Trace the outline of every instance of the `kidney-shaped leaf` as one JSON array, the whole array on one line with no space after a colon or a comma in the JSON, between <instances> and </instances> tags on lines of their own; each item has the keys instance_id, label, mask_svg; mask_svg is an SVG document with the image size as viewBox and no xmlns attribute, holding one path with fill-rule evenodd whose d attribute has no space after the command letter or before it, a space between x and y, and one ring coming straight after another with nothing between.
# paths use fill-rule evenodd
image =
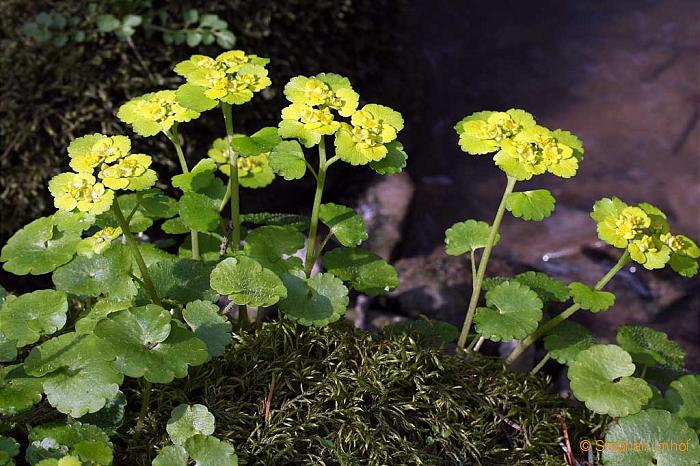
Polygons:
<instances>
[{"instance_id":1,"label":"kidney-shaped leaf","mask_svg":"<svg viewBox=\"0 0 700 466\"><path fill-rule=\"evenodd\" d=\"M627 351L632 357L635 363L649 366L653 366L659 364L678 369L683 369L685 365L685 353L681 346L676 342L669 339L667 334L663 332L654 330L650 328L637 325L624 325L619 327L616 338L618 345Z\"/></svg>"},{"instance_id":2,"label":"kidney-shaped leaf","mask_svg":"<svg viewBox=\"0 0 700 466\"><path fill-rule=\"evenodd\" d=\"M486 293L486 303L488 307L478 308L474 321L478 333L489 340L498 341L524 338L535 330L542 317L542 310L543 304L535 292L528 287L516 281L505 281Z\"/></svg>"},{"instance_id":3,"label":"kidney-shaped leaf","mask_svg":"<svg viewBox=\"0 0 700 466\"><path fill-rule=\"evenodd\" d=\"M694 374L692 375L686 375L672 382L665 394L665 398L672 412L684 419L688 424L692 428L700 435L700 375Z\"/></svg>"},{"instance_id":4,"label":"kidney-shaped leaf","mask_svg":"<svg viewBox=\"0 0 700 466\"><path fill-rule=\"evenodd\" d=\"M555 207L555 199L549 191L545 189L511 193L506 200L506 209L512 213L516 217L528 220L540 221L551 215Z\"/></svg>"},{"instance_id":5,"label":"kidney-shaped leaf","mask_svg":"<svg viewBox=\"0 0 700 466\"><path fill-rule=\"evenodd\" d=\"M149 272L156 290L161 298L176 301L183 305L195 300L204 300L212 302L218 298L218 294L209 286L209 276L212 270L212 265L189 259L166 259L158 262L149 267ZM151 300L143 289L137 300L137 304L146 304Z\"/></svg>"},{"instance_id":6,"label":"kidney-shaped leaf","mask_svg":"<svg viewBox=\"0 0 700 466\"><path fill-rule=\"evenodd\" d=\"M42 399L42 380L26 374L22 364L0 368L0 414L10 416L15 415L30 408Z\"/></svg>"},{"instance_id":7,"label":"kidney-shaped leaf","mask_svg":"<svg viewBox=\"0 0 700 466\"><path fill-rule=\"evenodd\" d=\"M570 363L568 373L572 392L579 400L583 401L590 410L600 414L607 414L614 417L620 417L639 412L652 396L652 391L647 383L642 379L631 377L635 370L635 366L630 355L617 345L595 345L580 352L574 361Z\"/></svg>"},{"instance_id":8,"label":"kidney-shaped leaf","mask_svg":"<svg viewBox=\"0 0 700 466\"><path fill-rule=\"evenodd\" d=\"M114 298L123 298L134 296L137 290L129 274L132 265L130 253L124 245L115 245L102 254L96 255L91 257L77 256L69 263L57 269L53 274L52 279L57 289L80 296L89 296L108 295Z\"/></svg>"},{"instance_id":9,"label":"kidney-shaped leaf","mask_svg":"<svg viewBox=\"0 0 700 466\"><path fill-rule=\"evenodd\" d=\"M338 320L346 312L349 300L347 288L343 284L341 280L329 273L319 274L307 279L303 272L285 274L282 278L288 291L288 297L280 302L280 310L289 318L307 326L313 325L319 327Z\"/></svg>"},{"instance_id":10,"label":"kidney-shaped leaf","mask_svg":"<svg viewBox=\"0 0 700 466\"><path fill-rule=\"evenodd\" d=\"M159 452L156 458L152 461L152 466L187 466L189 458L187 452L183 446L179 445L169 445L162 448Z\"/></svg>"},{"instance_id":11,"label":"kidney-shaped leaf","mask_svg":"<svg viewBox=\"0 0 700 466\"><path fill-rule=\"evenodd\" d=\"M6 337L10 337L15 342L17 349L38 341L42 335L50 335L65 326L68 307L67 298L64 292L53 290L39 290L17 297L9 296L4 304L0 309L0 330Z\"/></svg>"},{"instance_id":12,"label":"kidney-shaped leaf","mask_svg":"<svg viewBox=\"0 0 700 466\"><path fill-rule=\"evenodd\" d=\"M598 312L606 310L615 304L615 295L609 292L596 290L580 282L572 282L569 286L573 301L585 310L589 310L593 312Z\"/></svg>"},{"instance_id":13,"label":"kidney-shaped leaf","mask_svg":"<svg viewBox=\"0 0 700 466\"><path fill-rule=\"evenodd\" d=\"M173 443L179 445L184 444L186 440L198 434L207 435L213 434L215 427L215 418L208 410L206 406L199 404L189 405L185 404L181 404L172 410L170 418L167 423L166 429Z\"/></svg>"},{"instance_id":14,"label":"kidney-shaped leaf","mask_svg":"<svg viewBox=\"0 0 700 466\"><path fill-rule=\"evenodd\" d=\"M616 466L697 466L700 462L700 447L697 436L683 420L664 410L650 409L620 419L610 427L606 435L605 440L610 447L603 450L603 460L605 465ZM612 448L615 444L620 448Z\"/></svg>"},{"instance_id":15,"label":"kidney-shaped leaf","mask_svg":"<svg viewBox=\"0 0 700 466\"><path fill-rule=\"evenodd\" d=\"M329 228L336 238L343 246L352 247L357 246L367 239L368 236L364 220L352 209L342 205L331 203L327 203L320 206L319 215L320 220Z\"/></svg>"},{"instance_id":16,"label":"kidney-shaped leaf","mask_svg":"<svg viewBox=\"0 0 700 466\"><path fill-rule=\"evenodd\" d=\"M568 300L570 296L570 292L568 286L563 282L553 278L542 272L528 271L515 276L515 280L527 286L537 293L540 298L544 301L553 301L564 302Z\"/></svg>"},{"instance_id":17,"label":"kidney-shaped leaf","mask_svg":"<svg viewBox=\"0 0 700 466\"><path fill-rule=\"evenodd\" d=\"M238 460L233 446L214 437L202 435L196 435L185 441L185 448L190 456L195 462L195 466L238 466Z\"/></svg>"},{"instance_id":18,"label":"kidney-shaped leaf","mask_svg":"<svg viewBox=\"0 0 700 466\"><path fill-rule=\"evenodd\" d=\"M341 247L331 251L324 256L323 261L329 272L341 279L350 283L352 287L358 291L371 295L376 295L394 290L399 284L399 278L396 269L379 256L366 250L355 248L345 248Z\"/></svg>"},{"instance_id":19,"label":"kidney-shaped leaf","mask_svg":"<svg viewBox=\"0 0 700 466\"><path fill-rule=\"evenodd\" d=\"M303 268L301 261L297 256L285 257L295 253L304 246L304 235L291 226L278 226L270 225L256 228L245 237L245 255L259 262L263 267L281 275L290 270Z\"/></svg>"},{"instance_id":20,"label":"kidney-shaped leaf","mask_svg":"<svg viewBox=\"0 0 700 466\"><path fill-rule=\"evenodd\" d=\"M306 171L306 163L303 150L298 142L294 141L284 141L279 143L271 152L269 158L269 163L274 172L288 181L302 178Z\"/></svg>"},{"instance_id":21,"label":"kidney-shaped leaf","mask_svg":"<svg viewBox=\"0 0 700 466\"><path fill-rule=\"evenodd\" d=\"M592 346L596 343L595 337L582 325L572 321L566 320L553 329L550 333L545 336L544 341L545 348L551 355L554 359L563 364L568 364L575 359L580 352Z\"/></svg>"},{"instance_id":22,"label":"kidney-shaped leaf","mask_svg":"<svg viewBox=\"0 0 700 466\"><path fill-rule=\"evenodd\" d=\"M211 273L211 287L219 293L228 296L235 303L241 305L249 305L259 307L270 306L287 296L287 291L279 277L272 271L263 267L260 263L250 257L240 256L228 258L218 264Z\"/></svg>"},{"instance_id":23,"label":"kidney-shaped leaf","mask_svg":"<svg viewBox=\"0 0 700 466\"><path fill-rule=\"evenodd\" d=\"M79 458L85 464L98 464L105 465L112 464L113 457L112 445L107 434L94 425L77 422L69 424L60 423L50 424L34 427L29 434L30 445L27 450L27 459L32 463L37 463L31 459L55 457L54 452L63 452ZM71 465L76 463L67 463Z\"/></svg>"},{"instance_id":24,"label":"kidney-shaped leaf","mask_svg":"<svg viewBox=\"0 0 700 466\"><path fill-rule=\"evenodd\" d=\"M470 252L470 251L486 247L491 228L489 224L485 222L473 220L456 223L446 231L445 241L447 254L457 256ZM500 235L497 234L494 244L500 239Z\"/></svg>"},{"instance_id":25,"label":"kidney-shaped leaf","mask_svg":"<svg viewBox=\"0 0 700 466\"><path fill-rule=\"evenodd\" d=\"M221 355L225 352L226 348L231 342L232 338L231 334L232 326L230 321L220 313L220 309L216 305L209 302L199 300L188 303L186 308L183 312L183 318L192 329L198 338L206 343L210 359Z\"/></svg>"}]
</instances>

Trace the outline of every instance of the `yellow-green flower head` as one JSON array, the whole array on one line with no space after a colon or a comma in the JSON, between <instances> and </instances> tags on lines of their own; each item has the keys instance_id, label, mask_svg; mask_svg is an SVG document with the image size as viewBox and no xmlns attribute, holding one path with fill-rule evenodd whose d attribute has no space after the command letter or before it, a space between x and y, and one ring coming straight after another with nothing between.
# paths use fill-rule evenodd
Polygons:
<instances>
[{"instance_id":1,"label":"yellow-green flower head","mask_svg":"<svg viewBox=\"0 0 700 466\"><path fill-rule=\"evenodd\" d=\"M282 119L279 125L279 135L284 138L297 138L305 147L311 147L319 143L323 135L330 135L335 133L341 126L340 122L335 121L334 117L329 108L317 108L299 103L293 103L286 107L282 111Z\"/></svg>"},{"instance_id":2,"label":"yellow-green flower head","mask_svg":"<svg viewBox=\"0 0 700 466\"><path fill-rule=\"evenodd\" d=\"M336 152L341 159L353 165L359 165L381 160L387 156L388 152L387 144L395 140L399 131L403 128L403 119L399 113L385 106L374 104L368 104L353 114L351 118L352 125L343 123L335 138Z\"/></svg>"},{"instance_id":3,"label":"yellow-green flower head","mask_svg":"<svg viewBox=\"0 0 700 466\"><path fill-rule=\"evenodd\" d=\"M112 163L126 156L131 148L131 143L128 137L124 136L107 136L97 133L78 138L72 141L68 148L68 153L71 160L69 164L74 170L84 173L93 173L94 169L99 167L99 165Z\"/></svg>"},{"instance_id":4,"label":"yellow-green flower head","mask_svg":"<svg viewBox=\"0 0 700 466\"><path fill-rule=\"evenodd\" d=\"M264 152L259 154L245 157L241 156L237 158L238 175L239 181L241 186L247 188L260 188L268 185L274 180L275 176L274 172L269 164L269 152ZM226 139L222 138L216 138L208 152L208 156L216 163L220 171L230 177L230 147Z\"/></svg>"},{"instance_id":5,"label":"yellow-green flower head","mask_svg":"<svg viewBox=\"0 0 700 466\"><path fill-rule=\"evenodd\" d=\"M178 104L175 90L165 90L146 94L133 99L121 106L117 114L118 118L125 123L132 125L134 131L143 136L153 136L162 131L167 132L175 123L186 122L199 117L200 113Z\"/></svg>"},{"instance_id":6,"label":"yellow-green flower head","mask_svg":"<svg viewBox=\"0 0 700 466\"><path fill-rule=\"evenodd\" d=\"M568 178L575 175L579 166L580 155L583 151L583 146L577 138L569 133L559 130L553 132L541 126L536 125L518 132L512 139L505 139L500 142L501 149L494 158L498 166L509 175L519 180L527 180L533 176L549 172L557 176Z\"/></svg>"},{"instance_id":7,"label":"yellow-green flower head","mask_svg":"<svg viewBox=\"0 0 700 466\"><path fill-rule=\"evenodd\" d=\"M511 109L505 112L483 111L474 113L464 118L455 125L455 129L459 137L459 143L462 150L472 155L485 154L499 150L503 141L510 139L523 130L534 127L536 123L532 115L522 110Z\"/></svg>"},{"instance_id":8,"label":"yellow-green flower head","mask_svg":"<svg viewBox=\"0 0 700 466\"><path fill-rule=\"evenodd\" d=\"M97 183L95 177L90 174L82 173L62 173L53 177L49 182L49 190L54 198L54 204L57 209L67 211L73 211L76 209L81 212L86 212L90 214L97 215L106 211L111 207L114 197L114 192L108 189L101 183Z\"/></svg>"},{"instance_id":9,"label":"yellow-green flower head","mask_svg":"<svg viewBox=\"0 0 700 466\"><path fill-rule=\"evenodd\" d=\"M653 237L646 234L642 234L637 238L631 240L628 249L631 258L635 261L641 264L648 269L652 269L663 268L670 258L671 251L669 247L660 241L658 237Z\"/></svg>"},{"instance_id":10,"label":"yellow-green flower head","mask_svg":"<svg viewBox=\"0 0 700 466\"><path fill-rule=\"evenodd\" d=\"M131 154L120 160L115 165L106 166L100 171L98 175L106 187L116 190L123 189L134 191L139 191L147 189L153 186L157 180L157 175L150 167L152 160L150 156L143 154Z\"/></svg>"},{"instance_id":11,"label":"yellow-green flower head","mask_svg":"<svg viewBox=\"0 0 700 466\"><path fill-rule=\"evenodd\" d=\"M107 227L88 237L83 239L77 244L77 253L84 256L91 256L95 254L100 254L107 250L111 246L112 242L122 234L122 231L120 227Z\"/></svg>"},{"instance_id":12,"label":"yellow-green flower head","mask_svg":"<svg viewBox=\"0 0 700 466\"><path fill-rule=\"evenodd\" d=\"M265 65L269 63L269 59L247 54L239 50L233 50L221 54L215 58L199 55L194 55L189 59L178 64L175 68L176 73L186 78L188 84L182 87L191 94L201 91L205 98L237 105L248 102L255 92L259 92L271 84ZM196 86L196 89L187 89L187 85Z\"/></svg>"},{"instance_id":13,"label":"yellow-green flower head","mask_svg":"<svg viewBox=\"0 0 700 466\"><path fill-rule=\"evenodd\" d=\"M297 76L291 79L284 89L285 95L290 102L313 107L330 108L338 112L342 116L349 117L356 111L360 97L352 88L349 80L342 76L331 73L322 73L314 77Z\"/></svg>"}]
</instances>

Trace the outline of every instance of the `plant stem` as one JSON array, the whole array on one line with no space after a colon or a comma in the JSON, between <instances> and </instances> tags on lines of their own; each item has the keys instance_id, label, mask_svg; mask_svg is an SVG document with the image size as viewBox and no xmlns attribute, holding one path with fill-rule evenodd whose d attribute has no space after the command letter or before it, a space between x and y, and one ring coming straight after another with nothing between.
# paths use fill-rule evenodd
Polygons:
<instances>
[{"instance_id":1,"label":"plant stem","mask_svg":"<svg viewBox=\"0 0 700 466\"><path fill-rule=\"evenodd\" d=\"M134 238L130 230L129 225L126 220L122 211L119 206L118 199L115 198L112 205L112 209L115 217L120 226L125 237L128 245L140 271L143 283L153 302L158 305L162 304L159 296L154 286L147 268L139 249L137 241Z\"/></svg>"},{"instance_id":2,"label":"plant stem","mask_svg":"<svg viewBox=\"0 0 700 466\"><path fill-rule=\"evenodd\" d=\"M315 263L315 257L314 253L316 244L320 207L324 188L327 169L327 165L325 143L325 138L323 135L318 146L319 150L319 163L317 183L312 210L305 263L305 270L307 277L310 277Z\"/></svg>"},{"instance_id":3,"label":"plant stem","mask_svg":"<svg viewBox=\"0 0 700 466\"><path fill-rule=\"evenodd\" d=\"M483 344L485 340L485 337L481 336L480 336L478 340L474 346L473 349L474 352L478 352Z\"/></svg>"},{"instance_id":4,"label":"plant stem","mask_svg":"<svg viewBox=\"0 0 700 466\"><path fill-rule=\"evenodd\" d=\"M466 350L467 351L472 351L475 346L481 337L480 335L476 335L468 346Z\"/></svg>"},{"instance_id":5,"label":"plant stem","mask_svg":"<svg viewBox=\"0 0 700 466\"><path fill-rule=\"evenodd\" d=\"M458 349L463 350L473 321L479 299L483 281L489 260L491 252L496 240L505 210L506 200L513 190L516 182L515 178L508 176L507 180L507 184L505 189L490 231L486 246L480 261L476 277L473 277L473 290L468 308L467 313L457 345Z\"/></svg>"},{"instance_id":6,"label":"plant stem","mask_svg":"<svg viewBox=\"0 0 700 466\"><path fill-rule=\"evenodd\" d=\"M145 416L149 407L152 385L150 381L146 380L144 386L142 394L142 400L140 412L136 427L136 433L140 432L143 428Z\"/></svg>"},{"instance_id":7,"label":"plant stem","mask_svg":"<svg viewBox=\"0 0 700 466\"><path fill-rule=\"evenodd\" d=\"M534 375L538 373L551 358L551 353L548 352L532 370L531 369L530 375Z\"/></svg>"},{"instance_id":8,"label":"plant stem","mask_svg":"<svg viewBox=\"0 0 700 466\"><path fill-rule=\"evenodd\" d=\"M475 288L475 278L477 274L476 267L476 263L475 250L471 249L470 253L472 278L472 293L474 292Z\"/></svg>"},{"instance_id":9,"label":"plant stem","mask_svg":"<svg viewBox=\"0 0 700 466\"><path fill-rule=\"evenodd\" d=\"M170 131L166 133L167 136L173 144L175 148L181 167L182 173L185 174L189 173L189 169L185 158L177 129L177 124L172 126ZM192 260L199 260L200 258L198 236L198 232L194 230L190 230L192 251Z\"/></svg>"},{"instance_id":10,"label":"plant stem","mask_svg":"<svg viewBox=\"0 0 700 466\"><path fill-rule=\"evenodd\" d=\"M230 171L227 192L230 197L231 225L231 246L234 253L240 250L241 236L240 207L240 194L238 172L238 156L233 147L233 134L232 105L221 102L221 106L226 129L227 140L229 147L229 165ZM250 322L247 306L243 305L238 305L239 319L239 324L241 328L247 327Z\"/></svg>"},{"instance_id":11,"label":"plant stem","mask_svg":"<svg viewBox=\"0 0 700 466\"><path fill-rule=\"evenodd\" d=\"M530 346L541 337L549 333L554 328L562 322L570 317L582 307L577 304L573 304L556 316L541 325L536 331L520 342L506 360L506 364L510 365ZM601 290L629 261L630 258L627 250L618 261L596 284L593 288L597 291Z\"/></svg>"}]
</instances>

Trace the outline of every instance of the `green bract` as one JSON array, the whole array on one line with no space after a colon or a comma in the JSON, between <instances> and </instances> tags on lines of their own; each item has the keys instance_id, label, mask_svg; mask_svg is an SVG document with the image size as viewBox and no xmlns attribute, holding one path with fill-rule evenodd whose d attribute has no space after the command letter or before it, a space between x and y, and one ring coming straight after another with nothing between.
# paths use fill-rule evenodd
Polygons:
<instances>
[{"instance_id":1,"label":"green bract","mask_svg":"<svg viewBox=\"0 0 700 466\"><path fill-rule=\"evenodd\" d=\"M397 137L398 132L402 130L404 126L403 119L399 113L385 106L374 104L367 104L351 116L351 124L343 123L335 138L336 153L344 161L353 165L362 165L372 162L378 162L387 157L392 150L392 143Z\"/></svg>"},{"instance_id":2,"label":"green bract","mask_svg":"<svg viewBox=\"0 0 700 466\"><path fill-rule=\"evenodd\" d=\"M571 383L571 390L578 399L584 402L589 409L600 414L606 414L616 417L625 416L638 412L652 396L652 392L648 384L642 379L631 377L635 369L631 356L620 347L613 345L594 345L589 348L579 352L574 361L569 363L568 377Z\"/></svg>"},{"instance_id":3,"label":"green bract","mask_svg":"<svg viewBox=\"0 0 700 466\"><path fill-rule=\"evenodd\" d=\"M149 93L133 99L121 106L117 114L117 118L133 126L134 131L142 136L152 136L162 132L167 132L175 125L181 122L186 122L199 117L199 112L184 107L177 102L176 92L172 90L164 90L156 92Z\"/></svg>"},{"instance_id":4,"label":"green bract","mask_svg":"<svg viewBox=\"0 0 700 466\"><path fill-rule=\"evenodd\" d=\"M497 151L501 146L502 142L513 137L524 129L535 126L535 121L531 114L521 110L511 109L506 112L483 111L474 113L466 117L455 125L455 129L459 137L459 143L462 150L472 155L485 154Z\"/></svg>"}]
</instances>

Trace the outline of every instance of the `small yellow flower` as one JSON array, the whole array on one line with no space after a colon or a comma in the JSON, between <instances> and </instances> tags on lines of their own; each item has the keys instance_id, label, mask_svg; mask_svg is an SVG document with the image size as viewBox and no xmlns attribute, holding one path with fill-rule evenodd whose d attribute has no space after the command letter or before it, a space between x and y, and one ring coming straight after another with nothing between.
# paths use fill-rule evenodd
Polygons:
<instances>
[{"instance_id":1,"label":"small yellow flower","mask_svg":"<svg viewBox=\"0 0 700 466\"><path fill-rule=\"evenodd\" d=\"M500 144L503 150L495 155L496 164L509 174L520 180L530 179L534 175L538 175L547 172L563 177L571 177L576 173L579 163L573 147L563 143L556 138L559 133L577 143L581 142L567 133L559 131L553 132L546 128L536 125L518 132L512 139L503 139ZM498 133L500 137L507 133Z\"/></svg>"},{"instance_id":2,"label":"small yellow flower","mask_svg":"<svg viewBox=\"0 0 700 466\"><path fill-rule=\"evenodd\" d=\"M322 73L314 77L299 76L292 78L285 87L284 92L288 100L294 104L301 104L314 107L335 109L341 116L350 116L357 108L359 96L352 88L348 79L339 75L330 73Z\"/></svg>"},{"instance_id":3,"label":"small yellow flower","mask_svg":"<svg viewBox=\"0 0 700 466\"><path fill-rule=\"evenodd\" d=\"M135 191L147 189L153 186L157 179L155 172L149 168L152 162L151 156L143 154L131 154L120 160L116 165L106 166L98 173L99 178L103 181L104 185L111 189L125 189Z\"/></svg>"},{"instance_id":4,"label":"small yellow flower","mask_svg":"<svg viewBox=\"0 0 700 466\"><path fill-rule=\"evenodd\" d=\"M81 212L86 212L90 214L97 215L106 211L111 207L114 197L114 192L108 189L101 183L96 183L95 177L91 175L83 173L62 173L53 177L49 183L49 189L54 198L55 207L61 210L70 211L77 209Z\"/></svg>"},{"instance_id":5,"label":"small yellow flower","mask_svg":"<svg viewBox=\"0 0 700 466\"><path fill-rule=\"evenodd\" d=\"M101 254L111 246L113 240L119 237L122 233L121 227L107 227L88 237L83 239L78 243L77 248L78 255L91 256L94 254Z\"/></svg>"},{"instance_id":6,"label":"small yellow flower","mask_svg":"<svg viewBox=\"0 0 700 466\"><path fill-rule=\"evenodd\" d=\"M95 168L105 163L112 163L122 158L127 155L131 147L130 139L125 136L104 136L100 134L95 134L84 136L73 141L69 147L68 151L71 158L70 165L75 171L86 173L92 173Z\"/></svg>"},{"instance_id":7,"label":"small yellow flower","mask_svg":"<svg viewBox=\"0 0 700 466\"><path fill-rule=\"evenodd\" d=\"M292 104L282 110L282 120L294 120L300 122L305 130L315 132L324 135L329 135L335 133L340 126L339 122L335 121L333 115L328 108L320 109L315 108L302 104Z\"/></svg>"},{"instance_id":8,"label":"small yellow flower","mask_svg":"<svg viewBox=\"0 0 700 466\"><path fill-rule=\"evenodd\" d=\"M176 97L176 92L172 90L165 90L146 94L131 100L120 107L117 115L120 120L132 125L135 131L142 136L152 136L162 131L167 132L176 123L189 121L198 117L199 113L183 106L178 103Z\"/></svg>"},{"instance_id":9,"label":"small yellow flower","mask_svg":"<svg viewBox=\"0 0 700 466\"><path fill-rule=\"evenodd\" d=\"M651 223L651 220L647 214L641 208L635 207L625 207L617 218L613 218L608 221L614 224L614 231L616 235L626 240L631 240L642 230L649 227Z\"/></svg>"},{"instance_id":10,"label":"small yellow flower","mask_svg":"<svg viewBox=\"0 0 700 466\"><path fill-rule=\"evenodd\" d=\"M463 123L463 132L481 140L492 140L499 142L504 139L513 137L522 129L521 125L516 122L507 112L492 112L490 116L485 120L470 120Z\"/></svg>"}]
</instances>

